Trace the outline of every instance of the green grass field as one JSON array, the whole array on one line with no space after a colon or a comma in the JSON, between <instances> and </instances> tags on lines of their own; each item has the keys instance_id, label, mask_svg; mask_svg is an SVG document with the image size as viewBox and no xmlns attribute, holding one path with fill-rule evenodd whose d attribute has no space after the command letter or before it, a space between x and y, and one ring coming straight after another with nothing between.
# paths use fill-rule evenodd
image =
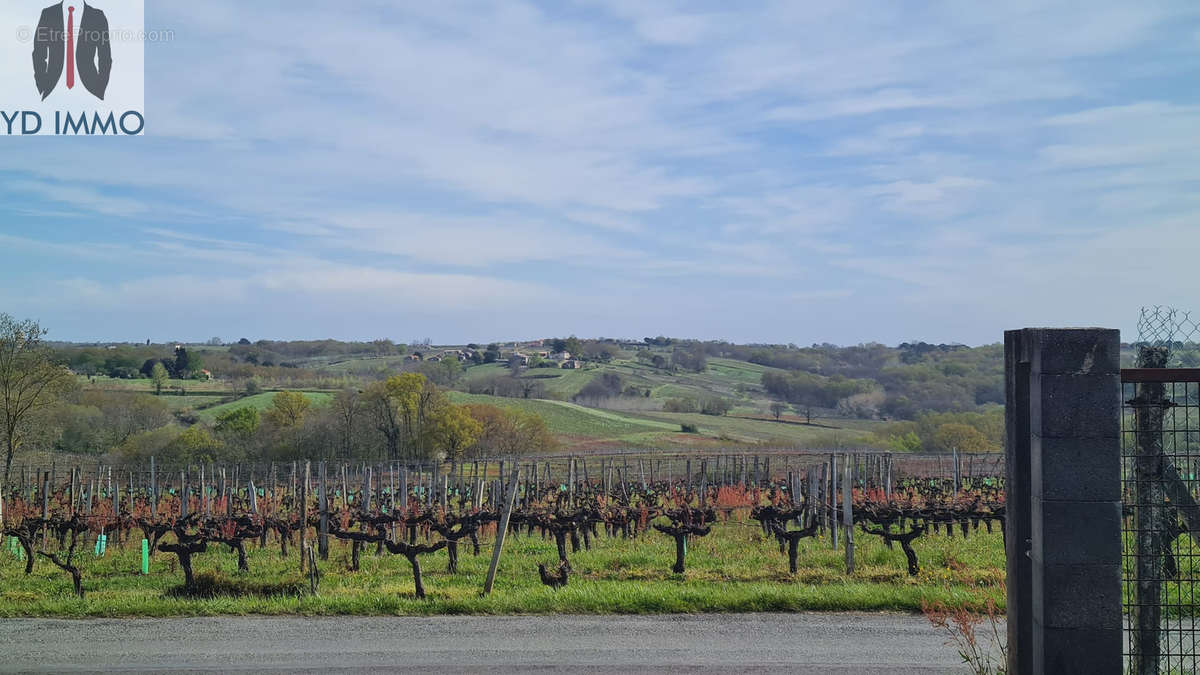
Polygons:
<instances>
[{"instance_id":1,"label":"green grass field","mask_svg":"<svg viewBox=\"0 0 1200 675\"><path fill-rule=\"evenodd\" d=\"M550 431L568 447L583 446L591 447L618 446L660 447L718 443L746 445L760 444L787 447L806 445L825 447L854 444L867 438L872 430L883 423L858 420L852 421L844 429L784 423L766 419L750 419L728 416L710 416L697 413L623 412L592 408L561 401L509 398L449 392L450 399L456 403L484 403L537 414L545 420ZM696 425L698 433L682 434L681 429L683 424Z\"/></svg>"},{"instance_id":2,"label":"green grass field","mask_svg":"<svg viewBox=\"0 0 1200 675\"><path fill-rule=\"evenodd\" d=\"M536 414L543 418L552 433L559 435L601 438L617 438L630 434L653 432L679 431L679 425L661 421L636 419L622 414L595 409L560 401L509 398L449 392L450 399L455 403L484 403Z\"/></svg>"},{"instance_id":3,"label":"green grass field","mask_svg":"<svg viewBox=\"0 0 1200 675\"><path fill-rule=\"evenodd\" d=\"M849 426L836 428L779 422L766 419L750 419L732 416L714 416L695 413L657 413L634 413L635 417L678 425L683 424L695 425L701 435L744 444L767 444L787 447L805 445L835 446L840 445L853 445L868 438L873 428L877 428L884 423L859 420L848 420ZM829 424L841 424L841 420Z\"/></svg>"},{"instance_id":4,"label":"green grass field","mask_svg":"<svg viewBox=\"0 0 1200 675\"><path fill-rule=\"evenodd\" d=\"M140 537L122 550L112 543L105 557L97 559L89 549L83 557L85 601L73 596L69 576L40 558L32 575L23 575L23 564L5 548L0 556L0 617L109 617L241 614L345 614L368 615L587 613L674 613L823 610L919 610L922 600L981 609L989 598L1003 608L1004 553L1000 534L972 533L971 538L928 536L914 542L923 570L917 577L907 576L901 549L888 550L877 538L856 532L856 572L846 576L843 551L831 549L828 539L806 539L801 543L800 568L795 576L788 573L786 556L753 525L719 523L711 536L689 541L686 574L671 574L675 544L667 537L651 531L631 540L598 538L591 550L570 554L574 574L566 588L556 592L540 584L536 563L556 564L553 539L520 536L507 541L492 597L480 597L494 535L481 536L482 555L471 556L469 543L460 548L460 573L447 574L445 550L421 558L428 599L415 599L409 564L400 556L375 557L373 548L363 554L361 571L348 573L349 545L332 539L330 560L318 563L323 577L317 597L295 590L281 594L189 599L170 597L167 591L183 582L173 554L157 553L148 576L138 574ZM197 574L215 570L225 579L243 586L302 587L296 554L281 560L277 543L264 550L250 544L250 573L236 572L236 556L218 545L193 559Z\"/></svg>"},{"instance_id":5,"label":"green grass field","mask_svg":"<svg viewBox=\"0 0 1200 675\"><path fill-rule=\"evenodd\" d=\"M252 407L261 411L265 410L271 406L275 396L275 392L267 392L243 398L232 402L198 411L197 416L200 420L210 423L214 422L218 416L227 411L247 407ZM303 392L305 397L315 406L327 405L333 398L333 394L320 392Z\"/></svg>"}]
</instances>

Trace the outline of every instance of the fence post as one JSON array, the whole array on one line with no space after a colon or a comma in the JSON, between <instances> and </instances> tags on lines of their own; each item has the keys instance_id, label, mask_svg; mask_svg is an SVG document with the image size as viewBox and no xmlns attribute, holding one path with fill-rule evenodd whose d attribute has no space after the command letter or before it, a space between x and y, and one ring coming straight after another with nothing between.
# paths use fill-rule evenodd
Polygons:
<instances>
[{"instance_id":1,"label":"fence post","mask_svg":"<svg viewBox=\"0 0 1200 675\"><path fill-rule=\"evenodd\" d=\"M1168 515L1165 503L1163 441L1164 416L1168 403L1163 382L1149 382L1136 385L1134 400L1136 443L1132 496L1136 508L1134 517L1135 543L1134 595L1129 618L1131 631L1132 672L1136 675L1158 675L1161 651L1162 589L1164 579L1163 560L1170 542L1162 535L1169 518L1178 521L1178 516ZM1140 368L1166 368L1169 352L1166 347L1141 347L1136 366Z\"/></svg>"},{"instance_id":2,"label":"fence post","mask_svg":"<svg viewBox=\"0 0 1200 675\"><path fill-rule=\"evenodd\" d=\"M1005 332L1007 482L1006 525L1009 673L1122 673L1122 669L1119 331L1106 329L1024 329Z\"/></svg>"},{"instance_id":3,"label":"fence post","mask_svg":"<svg viewBox=\"0 0 1200 675\"><path fill-rule=\"evenodd\" d=\"M519 467L513 470L504 499L503 510L498 524L497 537L492 558L486 578L483 595L488 596L492 591L497 570L507 532L519 482L520 471Z\"/></svg>"},{"instance_id":4,"label":"fence post","mask_svg":"<svg viewBox=\"0 0 1200 675\"><path fill-rule=\"evenodd\" d=\"M842 514L844 533L846 572L848 576L853 575L855 566L854 557L853 506L852 497L855 463L850 461L848 455L844 462L844 472Z\"/></svg>"},{"instance_id":5,"label":"fence post","mask_svg":"<svg viewBox=\"0 0 1200 675\"><path fill-rule=\"evenodd\" d=\"M319 504L320 510L320 525L318 543L318 549L321 560L327 560L329 552L328 541L329 511L328 486L327 475L327 465L325 461L319 462L320 498Z\"/></svg>"}]
</instances>

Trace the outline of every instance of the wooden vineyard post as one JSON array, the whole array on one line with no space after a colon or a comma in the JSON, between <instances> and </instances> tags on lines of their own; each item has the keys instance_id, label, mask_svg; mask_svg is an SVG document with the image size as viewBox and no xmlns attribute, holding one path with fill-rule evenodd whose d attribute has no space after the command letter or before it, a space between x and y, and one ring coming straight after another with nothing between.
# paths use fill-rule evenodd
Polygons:
<instances>
[{"instance_id":1,"label":"wooden vineyard post","mask_svg":"<svg viewBox=\"0 0 1200 675\"><path fill-rule=\"evenodd\" d=\"M327 560L329 552L328 543L329 509L327 474L327 469L326 462L322 461L319 465L320 485L320 526L318 544L318 549L321 560Z\"/></svg>"},{"instance_id":2,"label":"wooden vineyard post","mask_svg":"<svg viewBox=\"0 0 1200 675\"><path fill-rule=\"evenodd\" d=\"M301 574L304 574L306 562L305 556L307 521L307 499L306 488L308 483L309 463L307 460L304 467L304 480L300 483L299 490L299 497L300 501L299 508L300 515L299 532L300 570Z\"/></svg>"},{"instance_id":3,"label":"wooden vineyard post","mask_svg":"<svg viewBox=\"0 0 1200 675\"><path fill-rule=\"evenodd\" d=\"M955 496L959 493L961 484L960 459L956 446L952 450L953 474L953 482Z\"/></svg>"},{"instance_id":4,"label":"wooden vineyard post","mask_svg":"<svg viewBox=\"0 0 1200 675\"><path fill-rule=\"evenodd\" d=\"M885 497L890 501L892 494L892 456L890 452L884 457L886 474L885 479Z\"/></svg>"},{"instance_id":5,"label":"wooden vineyard post","mask_svg":"<svg viewBox=\"0 0 1200 675\"><path fill-rule=\"evenodd\" d=\"M839 544L839 529L837 511L837 460L836 455L831 454L829 465L829 483L828 494L829 502L828 506L829 522L829 527L831 534L831 548L836 551Z\"/></svg>"},{"instance_id":6,"label":"wooden vineyard post","mask_svg":"<svg viewBox=\"0 0 1200 675\"><path fill-rule=\"evenodd\" d=\"M496 543L483 590L483 596L490 595L493 588L494 582L514 503L520 475L519 467L514 469L510 479L503 510L498 526Z\"/></svg>"},{"instance_id":7,"label":"wooden vineyard post","mask_svg":"<svg viewBox=\"0 0 1200 675\"><path fill-rule=\"evenodd\" d=\"M372 496L372 472L370 467L364 467L362 492L359 504L360 509L364 514L369 512Z\"/></svg>"},{"instance_id":8,"label":"wooden vineyard post","mask_svg":"<svg viewBox=\"0 0 1200 675\"><path fill-rule=\"evenodd\" d=\"M845 528L844 537L845 541L846 575L852 575L854 571L854 544L852 491L854 475L854 463L845 460L843 490L843 524Z\"/></svg>"},{"instance_id":9,"label":"wooden vineyard post","mask_svg":"<svg viewBox=\"0 0 1200 675\"><path fill-rule=\"evenodd\" d=\"M151 513L152 517L157 517L157 491L156 474L155 459L152 455L150 458L150 477L149 494Z\"/></svg>"},{"instance_id":10,"label":"wooden vineyard post","mask_svg":"<svg viewBox=\"0 0 1200 675\"><path fill-rule=\"evenodd\" d=\"M807 526L811 526L814 519L819 520L816 505L820 503L818 496L818 492L816 482L816 470L810 465L806 471L805 494L805 509L808 514L808 522L800 525Z\"/></svg>"}]
</instances>

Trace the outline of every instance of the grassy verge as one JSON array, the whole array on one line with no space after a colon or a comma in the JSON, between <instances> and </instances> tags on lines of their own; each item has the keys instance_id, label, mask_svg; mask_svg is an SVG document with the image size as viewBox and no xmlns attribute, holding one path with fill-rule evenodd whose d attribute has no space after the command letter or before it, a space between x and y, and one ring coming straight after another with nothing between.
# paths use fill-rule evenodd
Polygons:
<instances>
[{"instance_id":1,"label":"grassy verge","mask_svg":"<svg viewBox=\"0 0 1200 675\"><path fill-rule=\"evenodd\" d=\"M918 610L923 600L981 609L988 598L1003 606L1004 557L1000 534L973 533L970 538L933 536L915 542L923 569L918 577L907 576L902 551L888 549L875 538L858 533L857 568L853 577L845 574L843 552L832 550L828 540L809 539L802 541L799 572L788 574L786 557L752 525L722 523L710 536L689 542L686 575L673 575L669 570L674 558L674 545L668 538L651 531L634 540L600 538L591 549L570 555L575 572L566 588L556 592L540 584L535 564L556 562L553 540L523 536L508 540L492 597L479 597L490 556L491 535L483 538L483 553L473 557L468 543L461 548L459 574L446 573L446 551L421 558L428 599L415 599L410 569L403 557L364 553L360 572L348 572L349 546L332 539L330 560L319 563L323 576L318 596L294 592L303 587L296 555L281 560L276 544L261 550L251 546L249 574L236 572L236 556L216 545L194 559L198 575L210 570L233 586L251 590L239 597L183 598L171 592L183 581L173 556L159 553L152 562L150 576L137 575L140 557L132 543L124 551L112 544L105 558L84 557L85 601L73 597L69 577L42 559L31 576L24 576L22 564L6 549L0 553L0 617L109 617L265 614L362 615L610 613L615 614L825 610ZM290 589L277 594L261 593L262 588Z\"/></svg>"}]
</instances>

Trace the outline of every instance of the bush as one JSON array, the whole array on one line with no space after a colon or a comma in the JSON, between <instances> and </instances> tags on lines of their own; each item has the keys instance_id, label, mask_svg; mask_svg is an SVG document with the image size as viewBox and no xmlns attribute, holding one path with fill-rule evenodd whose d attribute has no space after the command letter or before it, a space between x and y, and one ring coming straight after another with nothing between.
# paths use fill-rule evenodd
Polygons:
<instances>
[{"instance_id":1,"label":"bush","mask_svg":"<svg viewBox=\"0 0 1200 675\"><path fill-rule=\"evenodd\" d=\"M688 433L695 434L699 432L697 425L684 423L685 424L681 424L681 429L682 433Z\"/></svg>"},{"instance_id":2,"label":"bush","mask_svg":"<svg viewBox=\"0 0 1200 675\"><path fill-rule=\"evenodd\" d=\"M733 406L731 402L723 398L717 397L712 397L703 401L700 408L702 414L714 416L722 416L726 414L731 410Z\"/></svg>"},{"instance_id":3,"label":"bush","mask_svg":"<svg viewBox=\"0 0 1200 675\"><path fill-rule=\"evenodd\" d=\"M696 400L689 398L677 398L675 399L669 399L663 404L663 412L680 413L692 413L697 412Z\"/></svg>"}]
</instances>

